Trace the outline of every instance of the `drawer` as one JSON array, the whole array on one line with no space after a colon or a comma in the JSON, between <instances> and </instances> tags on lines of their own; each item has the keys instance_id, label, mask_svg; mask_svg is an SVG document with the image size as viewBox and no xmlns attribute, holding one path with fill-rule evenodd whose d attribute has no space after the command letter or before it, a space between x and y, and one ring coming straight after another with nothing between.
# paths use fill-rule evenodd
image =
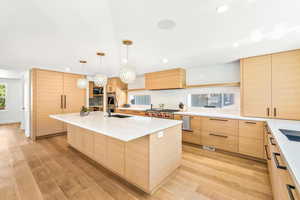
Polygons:
<instances>
[{"instance_id":1,"label":"drawer","mask_svg":"<svg viewBox=\"0 0 300 200\"><path fill-rule=\"evenodd\" d=\"M194 130L201 130L201 117L196 116L192 116L191 119L191 129Z\"/></svg>"},{"instance_id":2,"label":"drawer","mask_svg":"<svg viewBox=\"0 0 300 200\"><path fill-rule=\"evenodd\" d=\"M182 141L195 144L199 144L200 146L201 142L201 132L199 131L182 131Z\"/></svg>"},{"instance_id":3,"label":"drawer","mask_svg":"<svg viewBox=\"0 0 300 200\"><path fill-rule=\"evenodd\" d=\"M216 148L225 150L233 152L237 152L238 150L238 138L235 136L218 133L207 131L202 131L201 134L201 141L202 145L215 147Z\"/></svg>"},{"instance_id":4,"label":"drawer","mask_svg":"<svg viewBox=\"0 0 300 200\"><path fill-rule=\"evenodd\" d=\"M238 133L238 120L227 119L221 118L202 118L202 130L209 131L216 133L225 133L229 135L236 136Z\"/></svg>"},{"instance_id":5,"label":"drawer","mask_svg":"<svg viewBox=\"0 0 300 200\"><path fill-rule=\"evenodd\" d=\"M258 139L263 139L263 134L264 124L263 122L251 121L239 120L239 136Z\"/></svg>"},{"instance_id":6,"label":"drawer","mask_svg":"<svg viewBox=\"0 0 300 200\"><path fill-rule=\"evenodd\" d=\"M258 139L245 137L239 137L239 153L246 155L247 155L259 158L264 158L263 140L262 139Z\"/></svg>"}]
</instances>

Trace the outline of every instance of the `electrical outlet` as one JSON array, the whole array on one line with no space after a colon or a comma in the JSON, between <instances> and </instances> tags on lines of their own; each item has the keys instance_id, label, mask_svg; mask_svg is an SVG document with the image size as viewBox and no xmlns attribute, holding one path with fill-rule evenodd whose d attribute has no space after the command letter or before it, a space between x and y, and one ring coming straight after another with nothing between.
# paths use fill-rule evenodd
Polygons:
<instances>
[{"instance_id":1,"label":"electrical outlet","mask_svg":"<svg viewBox=\"0 0 300 200\"><path fill-rule=\"evenodd\" d=\"M206 150L211 151L215 151L215 147L209 146L203 146L203 149Z\"/></svg>"},{"instance_id":2,"label":"electrical outlet","mask_svg":"<svg viewBox=\"0 0 300 200\"><path fill-rule=\"evenodd\" d=\"M162 138L164 136L164 132L163 131L159 131L161 132L158 132L157 136L159 137L157 138Z\"/></svg>"}]
</instances>

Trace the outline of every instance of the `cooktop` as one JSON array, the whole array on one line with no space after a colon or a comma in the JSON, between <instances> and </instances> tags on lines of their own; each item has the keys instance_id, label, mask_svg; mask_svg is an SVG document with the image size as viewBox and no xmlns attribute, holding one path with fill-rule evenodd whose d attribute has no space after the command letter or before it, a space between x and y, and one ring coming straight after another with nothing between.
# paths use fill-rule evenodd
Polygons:
<instances>
[{"instance_id":1,"label":"cooktop","mask_svg":"<svg viewBox=\"0 0 300 200\"><path fill-rule=\"evenodd\" d=\"M296 141L300 142L300 131L291 130L283 129L279 129L279 131L281 131L288 139L292 141Z\"/></svg>"}]
</instances>

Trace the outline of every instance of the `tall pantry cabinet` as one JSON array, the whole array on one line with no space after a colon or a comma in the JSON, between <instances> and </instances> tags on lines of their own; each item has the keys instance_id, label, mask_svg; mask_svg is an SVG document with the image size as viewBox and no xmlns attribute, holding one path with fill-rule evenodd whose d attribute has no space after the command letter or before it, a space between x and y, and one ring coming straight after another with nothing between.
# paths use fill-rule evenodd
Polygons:
<instances>
[{"instance_id":1,"label":"tall pantry cabinet","mask_svg":"<svg viewBox=\"0 0 300 200\"><path fill-rule=\"evenodd\" d=\"M38 69L32 69L32 118L31 123L33 140L37 137L59 133L66 131L66 126L62 122L50 118L49 115L54 114L69 113L76 112L80 112L81 106L85 105L86 95L86 90L77 88L77 79L84 77L81 75Z\"/></svg>"},{"instance_id":2,"label":"tall pantry cabinet","mask_svg":"<svg viewBox=\"0 0 300 200\"><path fill-rule=\"evenodd\" d=\"M241 59L241 105L242 115L254 117L264 117L284 119L291 119L300 120L300 50L294 50L290 51L248 58Z\"/></svg>"}]
</instances>

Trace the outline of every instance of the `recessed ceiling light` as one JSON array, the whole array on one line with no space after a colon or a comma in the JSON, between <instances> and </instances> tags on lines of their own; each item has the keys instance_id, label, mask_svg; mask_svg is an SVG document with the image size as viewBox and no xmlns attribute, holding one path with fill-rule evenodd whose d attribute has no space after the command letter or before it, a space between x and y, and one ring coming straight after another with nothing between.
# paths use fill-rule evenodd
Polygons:
<instances>
[{"instance_id":1,"label":"recessed ceiling light","mask_svg":"<svg viewBox=\"0 0 300 200\"><path fill-rule=\"evenodd\" d=\"M66 71L68 72L71 71L70 67L66 67L65 70Z\"/></svg>"},{"instance_id":2,"label":"recessed ceiling light","mask_svg":"<svg viewBox=\"0 0 300 200\"><path fill-rule=\"evenodd\" d=\"M167 62L168 64L168 59L166 58L164 58L163 57L162 62L166 64Z\"/></svg>"},{"instance_id":3,"label":"recessed ceiling light","mask_svg":"<svg viewBox=\"0 0 300 200\"><path fill-rule=\"evenodd\" d=\"M170 30L175 28L176 24L173 20L167 19L163 19L165 20L160 20L157 24L158 28L161 29L166 30Z\"/></svg>"},{"instance_id":4,"label":"recessed ceiling light","mask_svg":"<svg viewBox=\"0 0 300 200\"><path fill-rule=\"evenodd\" d=\"M123 61L122 62L125 64L129 63L127 62L129 61L125 58L121 60Z\"/></svg>"},{"instance_id":5,"label":"recessed ceiling light","mask_svg":"<svg viewBox=\"0 0 300 200\"><path fill-rule=\"evenodd\" d=\"M239 43L237 42L236 41L233 45L233 47L237 48L238 46L239 48Z\"/></svg>"},{"instance_id":6,"label":"recessed ceiling light","mask_svg":"<svg viewBox=\"0 0 300 200\"><path fill-rule=\"evenodd\" d=\"M223 13L227 11L228 11L229 7L228 5L224 5L217 7L217 9L216 9L218 13Z\"/></svg>"}]
</instances>

